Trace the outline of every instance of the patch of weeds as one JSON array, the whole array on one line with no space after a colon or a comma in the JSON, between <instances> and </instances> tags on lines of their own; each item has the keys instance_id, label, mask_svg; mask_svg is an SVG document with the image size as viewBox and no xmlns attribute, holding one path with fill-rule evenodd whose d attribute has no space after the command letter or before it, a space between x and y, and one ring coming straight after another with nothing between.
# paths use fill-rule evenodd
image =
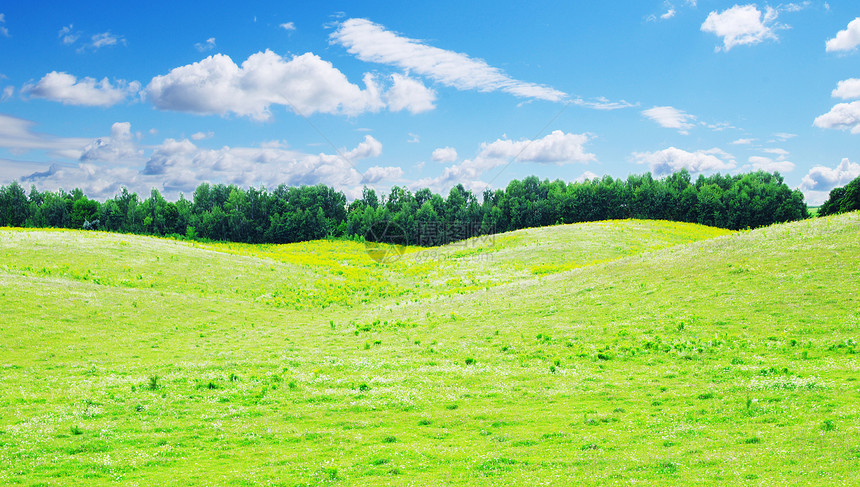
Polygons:
<instances>
[{"instance_id":1,"label":"patch of weeds","mask_svg":"<svg viewBox=\"0 0 860 487\"><path fill-rule=\"evenodd\" d=\"M431 424L431 421L428 419L420 419L418 423L419 426L426 426Z\"/></svg>"},{"instance_id":2,"label":"patch of weeds","mask_svg":"<svg viewBox=\"0 0 860 487\"><path fill-rule=\"evenodd\" d=\"M697 395L698 399L703 400L713 399L714 398L714 394L709 392L710 393L703 393L698 396Z\"/></svg>"},{"instance_id":3,"label":"patch of weeds","mask_svg":"<svg viewBox=\"0 0 860 487\"><path fill-rule=\"evenodd\" d=\"M465 363L467 366L474 365L476 362L474 358L473 357L469 357L465 359Z\"/></svg>"},{"instance_id":4,"label":"patch of weeds","mask_svg":"<svg viewBox=\"0 0 860 487\"><path fill-rule=\"evenodd\" d=\"M669 461L663 462L656 465L655 469L656 473L661 474L673 474L677 473L679 467L677 463Z\"/></svg>"},{"instance_id":5,"label":"patch of weeds","mask_svg":"<svg viewBox=\"0 0 860 487\"><path fill-rule=\"evenodd\" d=\"M758 437L751 437L743 440L742 441L743 444L757 444L761 443L762 440Z\"/></svg>"},{"instance_id":6,"label":"patch of weeds","mask_svg":"<svg viewBox=\"0 0 860 487\"><path fill-rule=\"evenodd\" d=\"M595 450L599 449L599 445L592 443L588 444L584 444L581 448L582 451Z\"/></svg>"},{"instance_id":7,"label":"patch of weeds","mask_svg":"<svg viewBox=\"0 0 860 487\"><path fill-rule=\"evenodd\" d=\"M231 373L228 378L230 382L235 382L239 380L239 376L234 373Z\"/></svg>"},{"instance_id":8,"label":"patch of weeds","mask_svg":"<svg viewBox=\"0 0 860 487\"><path fill-rule=\"evenodd\" d=\"M360 392L367 392L370 390L370 386L369 386L365 383L363 383L358 386L359 393Z\"/></svg>"},{"instance_id":9,"label":"patch of weeds","mask_svg":"<svg viewBox=\"0 0 860 487\"><path fill-rule=\"evenodd\" d=\"M70 431L72 435L81 435L83 434L83 430L77 425L75 425L70 427Z\"/></svg>"},{"instance_id":10,"label":"patch of weeds","mask_svg":"<svg viewBox=\"0 0 860 487\"><path fill-rule=\"evenodd\" d=\"M376 466L383 465L390 462L390 460L385 458L381 458L371 461L370 464L372 466Z\"/></svg>"},{"instance_id":11,"label":"patch of weeds","mask_svg":"<svg viewBox=\"0 0 860 487\"><path fill-rule=\"evenodd\" d=\"M149 376L149 380L147 385L147 389L153 391L159 389L160 385L159 387L158 381L159 377L157 375Z\"/></svg>"},{"instance_id":12,"label":"patch of weeds","mask_svg":"<svg viewBox=\"0 0 860 487\"><path fill-rule=\"evenodd\" d=\"M487 460L477 465L475 468L478 472L484 475L495 475L513 470L513 465L519 463L515 460L506 458L499 458L497 459L493 459Z\"/></svg>"},{"instance_id":13,"label":"patch of weeds","mask_svg":"<svg viewBox=\"0 0 860 487\"><path fill-rule=\"evenodd\" d=\"M394 436L385 436L387 437L383 438L383 443L395 443L397 442L397 438Z\"/></svg>"},{"instance_id":14,"label":"patch of weeds","mask_svg":"<svg viewBox=\"0 0 860 487\"><path fill-rule=\"evenodd\" d=\"M450 410L454 410L458 409L458 404L451 404L446 406L446 409Z\"/></svg>"},{"instance_id":15,"label":"patch of weeds","mask_svg":"<svg viewBox=\"0 0 860 487\"><path fill-rule=\"evenodd\" d=\"M836 429L836 426L833 420L828 420L823 421L821 428L824 431L832 431Z\"/></svg>"}]
</instances>

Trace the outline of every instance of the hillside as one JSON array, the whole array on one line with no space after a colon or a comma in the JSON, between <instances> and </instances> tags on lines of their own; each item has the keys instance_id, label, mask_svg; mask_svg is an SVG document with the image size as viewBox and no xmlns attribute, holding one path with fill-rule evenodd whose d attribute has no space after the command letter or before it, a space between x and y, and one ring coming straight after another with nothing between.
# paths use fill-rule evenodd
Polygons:
<instances>
[{"instance_id":1,"label":"hillside","mask_svg":"<svg viewBox=\"0 0 860 487\"><path fill-rule=\"evenodd\" d=\"M368 484L534 484L536 480L589 485L638 482L669 485L695 483L852 484L860 481L856 342L860 318L860 214L854 213L737 233L691 224L628 220L529 229L433 249L404 248L388 263L374 262L359 242L323 241L277 246L202 244L93 232L0 229L0 482L13 485L91 483L234 485Z\"/></svg>"}]
</instances>

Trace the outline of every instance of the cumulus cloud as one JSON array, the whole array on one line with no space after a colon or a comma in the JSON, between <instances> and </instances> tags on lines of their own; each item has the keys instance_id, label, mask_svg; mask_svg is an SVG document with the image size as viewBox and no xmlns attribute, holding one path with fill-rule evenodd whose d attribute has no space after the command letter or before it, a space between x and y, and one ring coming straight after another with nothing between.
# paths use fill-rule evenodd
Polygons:
<instances>
[{"instance_id":1,"label":"cumulus cloud","mask_svg":"<svg viewBox=\"0 0 860 487\"><path fill-rule=\"evenodd\" d=\"M736 5L722 12L712 11L701 26L701 31L712 33L722 38L724 51L728 51L736 46L756 44L768 39L777 39L775 31L783 26L775 23L778 16L778 10L767 6L764 12L758 10L757 5L751 4L742 6ZM720 50L719 46L716 50Z\"/></svg>"},{"instance_id":2,"label":"cumulus cloud","mask_svg":"<svg viewBox=\"0 0 860 487\"><path fill-rule=\"evenodd\" d=\"M445 147L443 148L438 148L434 150L431 157L433 161L444 163L448 163L456 161L458 157L457 151L451 147Z\"/></svg>"},{"instance_id":3,"label":"cumulus cloud","mask_svg":"<svg viewBox=\"0 0 860 487\"><path fill-rule=\"evenodd\" d=\"M214 37L209 37L205 42L199 43L199 42L194 45L197 50L201 52L212 50L216 47L216 42Z\"/></svg>"},{"instance_id":4,"label":"cumulus cloud","mask_svg":"<svg viewBox=\"0 0 860 487\"><path fill-rule=\"evenodd\" d=\"M853 78L837 82L837 88L831 92L833 98L849 99L860 98L860 79Z\"/></svg>"},{"instance_id":5,"label":"cumulus cloud","mask_svg":"<svg viewBox=\"0 0 860 487\"><path fill-rule=\"evenodd\" d=\"M354 149L345 153L344 156L347 160L351 161L368 158L377 157L382 154L382 144L370 135L366 135L363 141Z\"/></svg>"},{"instance_id":6,"label":"cumulus cloud","mask_svg":"<svg viewBox=\"0 0 860 487\"><path fill-rule=\"evenodd\" d=\"M835 187L844 186L860 175L860 164L854 163L847 158L843 158L840 164L834 168L830 168L823 166L815 166L802 178L801 187L803 190L814 191L829 191Z\"/></svg>"},{"instance_id":7,"label":"cumulus cloud","mask_svg":"<svg viewBox=\"0 0 860 487\"><path fill-rule=\"evenodd\" d=\"M331 41L345 47L348 51L362 61L393 65L412 73L427 77L438 83L461 90L476 90L484 92L501 91L523 98L541 99L556 102L565 99L567 94L547 86L516 80L497 68L491 66L484 61L464 54L433 47L421 41L402 36L366 19L348 19L340 24L330 37Z\"/></svg>"},{"instance_id":8,"label":"cumulus cloud","mask_svg":"<svg viewBox=\"0 0 860 487\"><path fill-rule=\"evenodd\" d=\"M762 170L768 172L776 172L785 173L793 171L795 168L795 164L789 161L782 159L774 160L768 157L760 156L750 156L749 162L754 170Z\"/></svg>"},{"instance_id":9,"label":"cumulus cloud","mask_svg":"<svg viewBox=\"0 0 860 487\"><path fill-rule=\"evenodd\" d=\"M405 172L399 167L389 167L373 166L364 172L361 181L362 184L373 184L385 180L393 180L401 178Z\"/></svg>"},{"instance_id":10,"label":"cumulus cloud","mask_svg":"<svg viewBox=\"0 0 860 487\"><path fill-rule=\"evenodd\" d=\"M287 22L279 25L279 27L287 31L292 31L296 30L296 28L294 22Z\"/></svg>"},{"instance_id":11,"label":"cumulus cloud","mask_svg":"<svg viewBox=\"0 0 860 487\"><path fill-rule=\"evenodd\" d=\"M659 106L642 111L643 115L659 124L661 127L676 129L682 134L686 135L690 132L688 130L694 126L695 117L682 111L670 106Z\"/></svg>"},{"instance_id":12,"label":"cumulus cloud","mask_svg":"<svg viewBox=\"0 0 860 487\"><path fill-rule=\"evenodd\" d=\"M110 138L98 138L87 146L79 159L81 162L98 161L117 163L126 163L139 162L143 152L137 146L131 133L131 125L127 122L117 122L112 125Z\"/></svg>"},{"instance_id":13,"label":"cumulus cloud","mask_svg":"<svg viewBox=\"0 0 860 487\"><path fill-rule=\"evenodd\" d=\"M369 111L377 111L383 107L380 91L371 74L364 76L365 90L349 82L345 75L326 61L310 52L288 60L268 50L252 55L238 67L229 56L217 54L192 64L175 68L167 74L153 78L146 89L147 96L158 109L224 115L231 113L260 120L271 119L270 105L282 105L302 115L321 113L355 115Z\"/></svg>"},{"instance_id":14,"label":"cumulus cloud","mask_svg":"<svg viewBox=\"0 0 860 487\"><path fill-rule=\"evenodd\" d=\"M667 175L685 169L692 173L728 170L735 168L736 164L730 155L717 148L692 152L686 151L673 147L653 152L633 152L633 160L639 164L647 164L650 168L651 172L658 176Z\"/></svg>"},{"instance_id":15,"label":"cumulus cloud","mask_svg":"<svg viewBox=\"0 0 860 487\"><path fill-rule=\"evenodd\" d=\"M40 98L63 103L69 105L96 106L106 107L114 105L137 93L140 89L140 85L137 81L127 82L123 80L115 80L115 86L106 77L99 81L92 78L86 77L79 80L73 75L63 72L51 71L36 83L26 84L21 90L23 94L36 98Z\"/></svg>"},{"instance_id":16,"label":"cumulus cloud","mask_svg":"<svg viewBox=\"0 0 860 487\"><path fill-rule=\"evenodd\" d=\"M523 162L530 162L554 164L559 165L597 160L595 155L585 152L584 145L591 138L585 134L578 134L566 133L560 130L556 130L541 139L533 140L528 139L516 141L505 139L499 139L491 143L482 143L480 157L491 159L513 159Z\"/></svg>"},{"instance_id":17,"label":"cumulus cloud","mask_svg":"<svg viewBox=\"0 0 860 487\"><path fill-rule=\"evenodd\" d=\"M853 134L860 134L860 101L855 101L850 103L840 103L832 107L828 113L818 116L814 121L814 125L820 128L845 130L849 130Z\"/></svg>"},{"instance_id":18,"label":"cumulus cloud","mask_svg":"<svg viewBox=\"0 0 860 487\"><path fill-rule=\"evenodd\" d=\"M826 52L852 51L860 44L860 17L857 17L849 23L846 29L838 32L835 37L826 41Z\"/></svg>"},{"instance_id":19,"label":"cumulus cloud","mask_svg":"<svg viewBox=\"0 0 860 487\"><path fill-rule=\"evenodd\" d=\"M575 179L574 181L578 183L583 183L587 181L591 181L598 177L599 180L600 176L599 175L594 173L590 171L585 171L583 174L576 178Z\"/></svg>"},{"instance_id":20,"label":"cumulus cloud","mask_svg":"<svg viewBox=\"0 0 860 487\"><path fill-rule=\"evenodd\" d=\"M488 187L488 183L481 180L484 174L493 169L515 162L529 162L558 165L576 163L586 163L597 159L595 155L586 152L583 145L591 139L587 134L571 134L558 130L540 139L512 141L507 139L498 139L493 142L481 144L479 152L476 157L445 168L440 176L433 178L426 178L415 182L412 186L417 189L426 187L438 192L443 192L458 184L462 184L468 189L479 192ZM444 150L438 155L446 155Z\"/></svg>"},{"instance_id":21,"label":"cumulus cloud","mask_svg":"<svg viewBox=\"0 0 860 487\"><path fill-rule=\"evenodd\" d=\"M412 78L398 74L392 74L391 79L393 84L390 89L386 92L384 97L390 111L395 111L407 110L411 113L416 114L434 109L436 96L434 91L428 88L421 82Z\"/></svg>"},{"instance_id":22,"label":"cumulus cloud","mask_svg":"<svg viewBox=\"0 0 860 487\"><path fill-rule=\"evenodd\" d=\"M214 132L210 131L208 132L197 132L191 135L191 139L196 141L210 138L214 136Z\"/></svg>"}]
</instances>

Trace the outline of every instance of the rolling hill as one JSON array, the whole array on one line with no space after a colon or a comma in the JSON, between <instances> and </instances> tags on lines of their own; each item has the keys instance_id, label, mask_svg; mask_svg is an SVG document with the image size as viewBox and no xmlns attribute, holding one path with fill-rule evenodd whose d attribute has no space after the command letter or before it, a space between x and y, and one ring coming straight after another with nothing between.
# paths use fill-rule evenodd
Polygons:
<instances>
[{"instance_id":1,"label":"rolling hill","mask_svg":"<svg viewBox=\"0 0 860 487\"><path fill-rule=\"evenodd\" d=\"M321 241L277 246L195 243L96 232L2 229L0 235L0 483L12 485L125 484L235 485L392 484L499 485L640 483L666 485L699 483L850 484L860 483L860 431L857 344L860 321L860 213L849 214L737 232L674 222L623 220L529 229L430 249L389 247L388 261L376 262L361 242Z\"/></svg>"}]
</instances>

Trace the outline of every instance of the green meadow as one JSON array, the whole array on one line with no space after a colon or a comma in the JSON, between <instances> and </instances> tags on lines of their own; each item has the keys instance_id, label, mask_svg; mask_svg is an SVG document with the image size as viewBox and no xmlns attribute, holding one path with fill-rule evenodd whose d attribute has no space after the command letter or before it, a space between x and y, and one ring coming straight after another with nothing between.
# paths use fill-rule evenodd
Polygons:
<instances>
[{"instance_id":1,"label":"green meadow","mask_svg":"<svg viewBox=\"0 0 860 487\"><path fill-rule=\"evenodd\" d=\"M1 229L0 239L0 485L274 485L860 485L860 273L860 212L736 232L686 223L622 220L529 229L432 248L366 246L360 242L328 240L285 245L211 244L108 233L59 230Z\"/></svg>"}]
</instances>

